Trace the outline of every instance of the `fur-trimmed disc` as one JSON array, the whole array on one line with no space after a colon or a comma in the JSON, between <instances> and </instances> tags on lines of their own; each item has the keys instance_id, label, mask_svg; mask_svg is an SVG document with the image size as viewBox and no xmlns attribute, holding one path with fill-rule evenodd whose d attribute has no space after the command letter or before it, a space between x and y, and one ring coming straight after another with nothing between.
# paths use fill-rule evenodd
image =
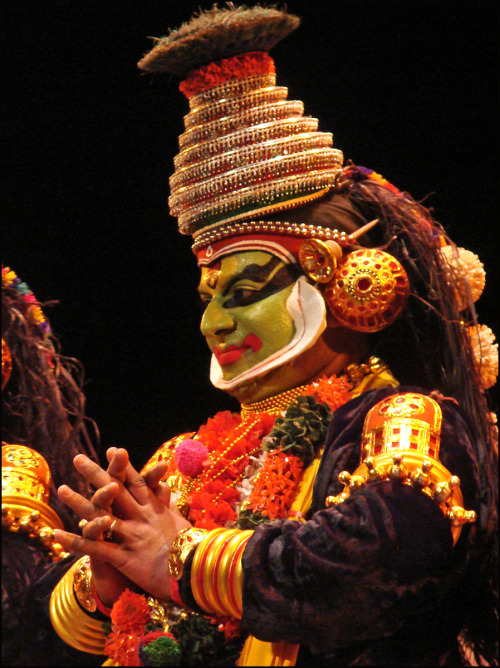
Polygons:
<instances>
[{"instance_id":1,"label":"fur-trimmed disc","mask_svg":"<svg viewBox=\"0 0 500 668\"><path fill-rule=\"evenodd\" d=\"M235 7L232 3L228 3L225 9L216 6L195 16L176 30L171 30L167 37L155 38L156 46L139 61L138 67L147 72L161 71L181 77L187 76L190 72L210 63L233 57L240 54L255 51L268 51L300 25L300 18L275 8L266 8L258 6L253 8Z\"/></svg>"}]
</instances>

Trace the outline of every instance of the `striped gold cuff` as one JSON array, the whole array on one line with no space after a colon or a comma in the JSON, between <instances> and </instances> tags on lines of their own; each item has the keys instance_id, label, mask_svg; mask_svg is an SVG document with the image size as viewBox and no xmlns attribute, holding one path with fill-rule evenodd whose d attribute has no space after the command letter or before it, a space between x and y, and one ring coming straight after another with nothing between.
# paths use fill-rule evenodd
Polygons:
<instances>
[{"instance_id":1,"label":"striped gold cuff","mask_svg":"<svg viewBox=\"0 0 500 668\"><path fill-rule=\"evenodd\" d=\"M105 637L101 622L87 614L78 602L76 589L81 588L82 578L87 579L85 575L87 571L88 557L83 557L72 565L55 587L50 600L50 619L55 630L61 639L68 644L78 650L93 654L103 654L104 649Z\"/></svg>"}]
</instances>

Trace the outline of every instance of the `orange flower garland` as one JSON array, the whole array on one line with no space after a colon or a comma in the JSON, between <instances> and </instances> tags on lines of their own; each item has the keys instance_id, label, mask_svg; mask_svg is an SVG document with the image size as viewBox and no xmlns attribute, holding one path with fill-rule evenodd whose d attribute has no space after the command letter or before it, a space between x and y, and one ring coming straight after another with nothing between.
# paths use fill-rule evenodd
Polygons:
<instances>
[{"instance_id":1,"label":"orange flower garland","mask_svg":"<svg viewBox=\"0 0 500 668\"><path fill-rule=\"evenodd\" d=\"M179 86L180 90L188 99L198 94L215 86L220 85L231 79L238 79L251 76L273 74L275 71L274 62L270 56L264 52L250 52L230 58L221 60L217 63L211 63L198 69L185 79Z\"/></svg>"},{"instance_id":2,"label":"orange flower garland","mask_svg":"<svg viewBox=\"0 0 500 668\"><path fill-rule=\"evenodd\" d=\"M264 468L256 478L253 489L250 495L248 505L255 511L259 512L270 520L286 517L297 493L303 470L303 464L297 456L284 453L281 448L267 454Z\"/></svg>"},{"instance_id":3,"label":"orange flower garland","mask_svg":"<svg viewBox=\"0 0 500 668\"><path fill-rule=\"evenodd\" d=\"M139 649L141 638L145 631L146 625L150 620L150 609L144 596L126 589L112 608L111 616L112 632L106 637L104 653L122 666L138 666L142 665L139 658Z\"/></svg>"},{"instance_id":4,"label":"orange flower garland","mask_svg":"<svg viewBox=\"0 0 500 668\"><path fill-rule=\"evenodd\" d=\"M260 450L263 437L269 433L274 423L275 417L264 413L256 415L251 422L243 422L239 415L226 411L217 414L198 430L197 438L205 444L212 462L196 480L196 487L187 497L190 509L188 517L195 527L209 529L235 524L237 519L235 507L240 497L234 486L242 478L250 460L250 456Z\"/></svg>"},{"instance_id":5,"label":"orange flower garland","mask_svg":"<svg viewBox=\"0 0 500 668\"><path fill-rule=\"evenodd\" d=\"M164 455L169 457L169 466L166 475L180 482L188 489L189 519L195 527L209 529L237 527L239 509L248 508L264 521L290 517L292 505L297 495L304 470L304 461L298 455L288 451L289 443L283 447L272 442L276 416L266 413L252 414L243 421L239 414L224 411L218 413L200 428L195 438L204 444L209 457L200 476L190 478L180 473L176 466L173 446L155 460L160 461ZM141 666L146 643L155 642L165 636L175 641L171 633L158 630L150 631L150 610L145 597L126 590L114 606L111 614L112 630L106 639L105 653L120 666ZM329 412L335 410L349 400L351 387L345 379L335 377L323 378L307 386L299 397L288 406L287 411L306 397L313 397L305 403L313 417L313 423L328 420ZM240 620L226 617L206 616L229 643L239 636ZM313 430L305 436L313 440L315 454L320 447L318 432ZM178 661L183 651L175 642L169 652L179 653L172 660ZM246 501L242 503L243 480L251 491ZM293 421L284 410L279 420L286 425ZM292 444L300 456L304 441L300 439ZM176 439L172 445L183 443L182 438L193 438L193 433ZM183 636L192 632L183 628Z\"/></svg>"}]
</instances>

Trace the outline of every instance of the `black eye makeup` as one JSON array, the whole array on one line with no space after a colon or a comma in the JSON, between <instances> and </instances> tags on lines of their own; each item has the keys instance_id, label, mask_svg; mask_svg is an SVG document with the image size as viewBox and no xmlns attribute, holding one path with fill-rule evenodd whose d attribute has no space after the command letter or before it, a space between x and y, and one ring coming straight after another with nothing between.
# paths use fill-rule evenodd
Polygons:
<instances>
[{"instance_id":1,"label":"black eye makeup","mask_svg":"<svg viewBox=\"0 0 500 668\"><path fill-rule=\"evenodd\" d=\"M231 308L247 306L262 300L284 289L296 281L301 272L292 265L283 265L273 274L272 272L280 262L277 258L273 258L270 262L263 266L257 265L250 265L228 286L225 292L231 291L231 296L222 304L226 308ZM238 288L238 282L246 279L262 284L254 288L244 285ZM252 268L256 268L255 273Z\"/></svg>"}]
</instances>

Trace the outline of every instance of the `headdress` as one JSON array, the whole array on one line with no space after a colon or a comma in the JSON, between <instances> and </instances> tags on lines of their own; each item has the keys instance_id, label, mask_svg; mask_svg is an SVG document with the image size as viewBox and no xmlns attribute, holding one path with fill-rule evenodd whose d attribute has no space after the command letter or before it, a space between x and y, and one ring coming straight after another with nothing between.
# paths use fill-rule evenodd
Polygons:
<instances>
[{"instance_id":1,"label":"headdress","mask_svg":"<svg viewBox=\"0 0 500 668\"><path fill-rule=\"evenodd\" d=\"M185 117L185 131L179 138L180 152L175 159L175 172L171 179L170 212L178 218L180 232L194 235L196 250L217 240L244 234L282 235L286 226L262 222L263 215L296 207L321 197L331 189L342 166L342 152L333 148L332 134L318 131L318 120L305 115L303 102L289 100L287 87L276 86L275 64L267 51L299 26L300 19L277 9L257 7L251 9L229 7L225 9L213 9L203 13L167 36L157 40L156 46L139 62L139 67L147 72L164 71L184 78L179 87L189 100L190 111ZM304 224L290 233L307 236L311 233ZM325 235L332 236L332 230L325 230Z\"/></svg>"},{"instance_id":2,"label":"headdress","mask_svg":"<svg viewBox=\"0 0 500 668\"><path fill-rule=\"evenodd\" d=\"M426 216L420 214L417 204L376 172L349 164L344 167L342 151L333 147L332 133L318 131L318 120L305 115L303 102L289 100L287 87L276 85L275 65L268 52L298 27L301 19L274 7L236 7L230 2L226 7L206 10L166 36L155 40L155 47L140 60L139 67L146 72L164 72L181 78L180 89L189 100L189 111L184 119L185 131L179 138L180 153L174 158L175 171L170 180L170 213L178 218L179 232L193 235L193 249L200 265L208 264L229 253L253 249L266 250L287 262L299 262L307 276L320 288L331 314L346 327L370 332L381 330L397 318L407 301L411 283L404 268L406 252L390 254L391 229L382 248L351 253L365 225L380 216L377 208L371 217L368 206L360 208L349 188L368 181L411 207L428 245L437 249L447 244L440 228L434 226ZM470 333L482 357L484 386L490 386L495 375L496 349L483 350L486 342L491 343L490 332L476 329ZM466 278L454 297L477 297L484 281L480 271L474 273L472 291ZM312 210L327 198L330 210L329 223L311 216ZM443 252L441 271L457 251ZM472 275L461 263L460 275Z\"/></svg>"}]
</instances>

